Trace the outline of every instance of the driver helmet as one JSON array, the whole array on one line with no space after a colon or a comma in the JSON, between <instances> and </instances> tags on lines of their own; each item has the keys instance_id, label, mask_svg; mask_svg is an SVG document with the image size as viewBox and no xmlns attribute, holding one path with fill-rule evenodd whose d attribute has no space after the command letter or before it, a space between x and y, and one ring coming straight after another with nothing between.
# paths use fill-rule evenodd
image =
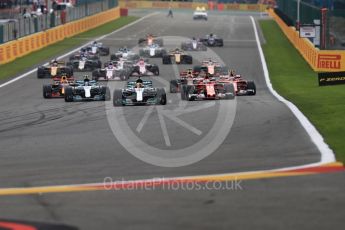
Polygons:
<instances>
[{"instance_id":1,"label":"driver helmet","mask_svg":"<svg viewBox=\"0 0 345 230\"><path fill-rule=\"evenodd\" d=\"M213 37L213 33L209 33L211 34L208 36Z\"/></svg>"},{"instance_id":2,"label":"driver helmet","mask_svg":"<svg viewBox=\"0 0 345 230\"><path fill-rule=\"evenodd\" d=\"M235 77L235 71L234 70L230 70L229 73L229 75L233 77L234 75Z\"/></svg>"},{"instance_id":3,"label":"driver helmet","mask_svg":"<svg viewBox=\"0 0 345 230\"><path fill-rule=\"evenodd\" d=\"M84 85L87 86L89 85L90 80L88 75L84 75Z\"/></svg>"},{"instance_id":4,"label":"driver helmet","mask_svg":"<svg viewBox=\"0 0 345 230\"><path fill-rule=\"evenodd\" d=\"M60 83L68 83L67 77L66 73L63 73L60 80Z\"/></svg>"},{"instance_id":5,"label":"driver helmet","mask_svg":"<svg viewBox=\"0 0 345 230\"><path fill-rule=\"evenodd\" d=\"M187 77L192 77L193 75L193 73L192 69L188 69L187 72Z\"/></svg>"},{"instance_id":6,"label":"driver helmet","mask_svg":"<svg viewBox=\"0 0 345 230\"><path fill-rule=\"evenodd\" d=\"M142 88L143 82L141 78L139 77L136 81L136 88Z\"/></svg>"}]
</instances>

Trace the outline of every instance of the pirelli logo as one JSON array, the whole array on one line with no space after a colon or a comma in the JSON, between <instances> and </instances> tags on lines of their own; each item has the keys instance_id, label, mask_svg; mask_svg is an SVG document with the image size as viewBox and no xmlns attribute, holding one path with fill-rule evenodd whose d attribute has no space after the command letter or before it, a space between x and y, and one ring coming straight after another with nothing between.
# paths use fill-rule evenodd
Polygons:
<instances>
[{"instance_id":1,"label":"pirelli logo","mask_svg":"<svg viewBox=\"0 0 345 230\"><path fill-rule=\"evenodd\" d=\"M334 72L330 73L320 73L318 74L319 86L333 85L340 84L345 84L345 72Z\"/></svg>"},{"instance_id":2,"label":"pirelli logo","mask_svg":"<svg viewBox=\"0 0 345 230\"><path fill-rule=\"evenodd\" d=\"M318 57L318 68L323 69L341 69L341 55L335 55L319 54Z\"/></svg>"}]
</instances>

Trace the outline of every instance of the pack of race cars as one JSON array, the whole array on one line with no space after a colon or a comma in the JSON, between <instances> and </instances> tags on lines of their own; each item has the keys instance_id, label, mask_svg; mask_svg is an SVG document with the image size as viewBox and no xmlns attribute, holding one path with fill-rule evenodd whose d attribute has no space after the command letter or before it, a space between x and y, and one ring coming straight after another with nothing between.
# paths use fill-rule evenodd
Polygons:
<instances>
[{"instance_id":1,"label":"pack of race cars","mask_svg":"<svg viewBox=\"0 0 345 230\"><path fill-rule=\"evenodd\" d=\"M140 38L138 44L140 48L138 53L126 47L122 47L114 53L110 54L110 48L105 46L101 43L95 42L83 48L78 52L70 56L67 63L54 60L47 66L37 67L37 78L51 78L53 83L43 85L43 98L64 98L66 102L81 101L106 101L111 100L111 93L109 87L101 84L100 81L111 81L115 80L126 81L124 89L115 89L112 96L114 106L137 105L164 105L168 102L165 88L155 88L151 80L142 80L141 76L159 76L160 72L158 65L150 63L148 58L162 58L162 64L193 64L193 56L186 52L193 51L206 51L208 47L223 47L223 40L215 35L210 34L202 38L193 38L181 43L181 48L176 48L168 51L163 45L163 39L150 35L145 38ZM256 95L256 87L254 82L246 80L240 75L236 74L231 70L212 59L207 59L181 73L179 79L170 80L170 93L180 93L182 100L230 99L240 95ZM81 71L91 72L91 77L85 75L83 80L76 80L73 73ZM102 63L99 56L110 56L109 61ZM133 75L137 80L129 80Z\"/></svg>"}]
</instances>

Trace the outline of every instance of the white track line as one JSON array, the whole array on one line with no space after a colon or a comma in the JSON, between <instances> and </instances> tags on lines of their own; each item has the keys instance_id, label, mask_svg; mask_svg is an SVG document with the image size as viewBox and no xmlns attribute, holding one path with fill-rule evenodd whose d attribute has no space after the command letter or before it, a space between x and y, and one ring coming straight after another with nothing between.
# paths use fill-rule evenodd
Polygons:
<instances>
[{"instance_id":1,"label":"white track line","mask_svg":"<svg viewBox=\"0 0 345 230\"><path fill-rule=\"evenodd\" d=\"M281 96L273 89L269 76L267 65L262 49L260 42L256 25L254 18L251 15L250 17L253 25L259 53L265 77L266 84L270 91L276 98L287 106L297 118L308 134L313 142L321 153L321 161L317 164L322 164L326 163L335 162L335 157L334 153L324 141L323 137L321 135L302 112L292 103Z\"/></svg>"},{"instance_id":2,"label":"white track line","mask_svg":"<svg viewBox=\"0 0 345 230\"><path fill-rule=\"evenodd\" d=\"M135 24L152 16L159 14L158 12L154 12L154 13L149 14L137 20L118 29L108 34L102 36L95 39L96 41L104 39L106 37L119 32ZM34 68L23 74L4 83L0 85L0 88L4 87L13 83L19 80L28 76L36 71L36 68ZM83 47L88 45L92 43L92 41L90 41L78 47L73 50L58 57L57 60L59 60L74 53L78 51ZM46 65L49 63L47 62L42 65Z\"/></svg>"}]
</instances>

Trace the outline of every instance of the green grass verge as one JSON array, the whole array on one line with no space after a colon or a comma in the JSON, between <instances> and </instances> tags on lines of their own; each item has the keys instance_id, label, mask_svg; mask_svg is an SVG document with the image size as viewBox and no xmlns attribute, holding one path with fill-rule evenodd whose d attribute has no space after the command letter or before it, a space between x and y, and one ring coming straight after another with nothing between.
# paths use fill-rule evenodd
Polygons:
<instances>
[{"instance_id":1,"label":"green grass verge","mask_svg":"<svg viewBox=\"0 0 345 230\"><path fill-rule=\"evenodd\" d=\"M111 32L132 22L138 19L138 17L126 16L128 17L122 17L91 30L82 33L77 35L70 38L67 38L57 43L51 45L42 49L17 59L12 62L2 65L1 66L0 76L0 80L4 80L10 78L31 68L39 63L41 63L46 60L53 59L53 58L73 49L86 42L95 38Z\"/></svg>"},{"instance_id":2,"label":"green grass verge","mask_svg":"<svg viewBox=\"0 0 345 230\"><path fill-rule=\"evenodd\" d=\"M326 142L333 150L336 154L337 160L345 162L345 124L344 120L345 112L345 105L344 101L345 95L345 86L343 85L318 87L317 74L311 69L307 63L285 36L275 21L271 20L261 20L260 25L267 43L263 45L263 49L268 66L271 81L276 91L281 95L296 105L308 118L315 126L324 138Z\"/></svg>"}]
</instances>

